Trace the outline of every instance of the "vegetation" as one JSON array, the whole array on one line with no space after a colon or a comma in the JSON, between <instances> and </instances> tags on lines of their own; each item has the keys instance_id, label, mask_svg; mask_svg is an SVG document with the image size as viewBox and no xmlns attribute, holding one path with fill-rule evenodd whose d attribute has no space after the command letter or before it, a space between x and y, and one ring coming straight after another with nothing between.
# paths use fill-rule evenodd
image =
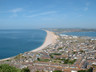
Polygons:
<instances>
[{"instance_id":1,"label":"vegetation","mask_svg":"<svg viewBox=\"0 0 96 72\"><path fill-rule=\"evenodd\" d=\"M81 53L85 53L85 51L81 50L80 51Z\"/></svg>"},{"instance_id":2,"label":"vegetation","mask_svg":"<svg viewBox=\"0 0 96 72\"><path fill-rule=\"evenodd\" d=\"M51 53L51 55L61 55L61 53Z\"/></svg>"},{"instance_id":3,"label":"vegetation","mask_svg":"<svg viewBox=\"0 0 96 72\"><path fill-rule=\"evenodd\" d=\"M77 72L93 72L93 68L91 67L87 70L80 70Z\"/></svg>"},{"instance_id":4,"label":"vegetation","mask_svg":"<svg viewBox=\"0 0 96 72\"><path fill-rule=\"evenodd\" d=\"M31 71L27 68L24 68L20 71L23 72L29 72Z\"/></svg>"},{"instance_id":5,"label":"vegetation","mask_svg":"<svg viewBox=\"0 0 96 72\"><path fill-rule=\"evenodd\" d=\"M56 71L52 71L55 72L63 72L60 70L54 70Z\"/></svg>"},{"instance_id":6,"label":"vegetation","mask_svg":"<svg viewBox=\"0 0 96 72\"><path fill-rule=\"evenodd\" d=\"M47 62L51 60L47 59L43 59L37 58L37 61L40 61Z\"/></svg>"},{"instance_id":7,"label":"vegetation","mask_svg":"<svg viewBox=\"0 0 96 72\"><path fill-rule=\"evenodd\" d=\"M52 55L61 55L61 53L52 53L49 55L52 59L54 56Z\"/></svg>"},{"instance_id":8,"label":"vegetation","mask_svg":"<svg viewBox=\"0 0 96 72\"><path fill-rule=\"evenodd\" d=\"M57 49L60 50L64 47L60 47L60 48Z\"/></svg>"},{"instance_id":9,"label":"vegetation","mask_svg":"<svg viewBox=\"0 0 96 72\"><path fill-rule=\"evenodd\" d=\"M63 58L64 59L57 58L52 60L54 63L58 63L69 64L74 64L76 61L76 59L72 60L71 59L67 59Z\"/></svg>"},{"instance_id":10,"label":"vegetation","mask_svg":"<svg viewBox=\"0 0 96 72\"><path fill-rule=\"evenodd\" d=\"M77 71L80 72L86 72L86 70L79 70L81 71Z\"/></svg>"},{"instance_id":11,"label":"vegetation","mask_svg":"<svg viewBox=\"0 0 96 72\"><path fill-rule=\"evenodd\" d=\"M73 63L77 60L76 59L72 60L66 59L64 59L64 64L75 64Z\"/></svg>"},{"instance_id":12,"label":"vegetation","mask_svg":"<svg viewBox=\"0 0 96 72\"><path fill-rule=\"evenodd\" d=\"M13 67L14 66L10 66L7 64L4 64L0 65L0 72L29 72L31 71L27 68L21 69L23 70Z\"/></svg>"},{"instance_id":13,"label":"vegetation","mask_svg":"<svg viewBox=\"0 0 96 72\"><path fill-rule=\"evenodd\" d=\"M60 58L56 59L56 60L60 60L64 62L64 64L75 64L73 63L77 60L76 59L72 60L63 58L64 59L58 59Z\"/></svg>"},{"instance_id":14,"label":"vegetation","mask_svg":"<svg viewBox=\"0 0 96 72\"><path fill-rule=\"evenodd\" d=\"M93 68L91 67L86 71L89 72L93 72Z\"/></svg>"},{"instance_id":15,"label":"vegetation","mask_svg":"<svg viewBox=\"0 0 96 72\"><path fill-rule=\"evenodd\" d=\"M40 58L37 58L37 61L40 61Z\"/></svg>"},{"instance_id":16,"label":"vegetation","mask_svg":"<svg viewBox=\"0 0 96 72\"><path fill-rule=\"evenodd\" d=\"M73 51L73 54L76 54L78 52Z\"/></svg>"},{"instance_id":17,"label":"vegetation","mask_svg":"<svg viewBox=\"0 0 96 72\"><path fill-rule=\"evenodd\" d=\"M35 72L40 72L38 70Z\"/></svg>"},{"instance_id":18,"label":"vegetation","mask_svg":"<svg viewBox=\"0 0 96 72\"><path fill-rule=\"evenodd\" d=\"M20 54L18 55L13 59L19 59L23 57L22 54Z\"/></svg>"},{"instance_id":19,"label":"vegetation","mask_svg":"<svg viewBox=\"0 0 96 72\"><path fill-rule=\"evenodd\" d=\"M52 54L48 55L52 58L53 58L53 55Z\"/></svg>"}]
</instances>

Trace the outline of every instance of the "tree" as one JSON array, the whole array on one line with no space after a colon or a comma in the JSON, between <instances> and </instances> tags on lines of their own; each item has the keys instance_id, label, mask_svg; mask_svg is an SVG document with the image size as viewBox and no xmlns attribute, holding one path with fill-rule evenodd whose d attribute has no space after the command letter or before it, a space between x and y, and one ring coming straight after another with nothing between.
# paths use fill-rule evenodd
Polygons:
<instances>
[{"instance_id":1,"label":"tree","mask_svg":"<svg viewBox=\"0 0 96 72\"><path fill-rule=\"evenodd\" d=\"M37 61L40 61L40 58L37 58Z\"/></svg>"},{"instance_id":2,"label":"tree","mask_svg":"<svg viewBox=\"0 0 96 72\"><path fill-rule=\"evenodd\" d=\"M9 64L4 64L0 65L0 72L29 72L31 71L27 68L23 68L22 70L14 67L12 66L7 65Z\"/></svg>"},{"instance_id":3,"label":"tree","mask_svg":"<svg viewBox=\"0 0 96 72\"><path fill-rule=\"evenodd\" d=\"M35 72L40 72L38 70Z\"/></svg>"},{"instance_id":4,"label":"tree","mask_svg":"<svg viewBox=\"0 0 96 72\"><path fill-rule=\"evenodd\" d=\"M59 70L54 70L56 71L52 71L55 72L63 72Z\"/></svg>"},{"instance_id":5,"label":"tree","mask_svg":"<svg viewBox=\"0 0 96 72\"><path fill-rule=\"evenodd\" d=\"M93 68L91 67L87 70L80 70L77 72L93 72Z\"/></svg>"},{"instance_id":6,"label":"tree","mask_svg":"<svg viewBox=\"0 0 96 72\"><path fill-rule=\"evenodd\" d=\"M31 71L27 68L24 68L20 71L23 72L29 72Z\"/></svg>"},{"instance_id":7,"label":"tree","mask_svg":"<svg viewBox=\"0 0 96 72\"><path fill-rule=\"evenodd\" d=\"M21 70L14 67L10 66L7 64L4 64L0 65L0 72L20 72Z\"/></svg>"},{"instance_id":8,"label":"tree","mask_svg":"<svg viewBox=\"0 0 96 72\"><path fill-rule=\"evenodd\" d=\"M93 68L91 67L86 71L89 72L93 72Z\"/></svg>"},{"instance_id":9,"label":"tree","mask_svg":"<svg viewBox=\"0 0 96 72\"><path fill-rule=\"evenodd\" d=\"M77 72L86 72L86 70L80 70Z\"/></svg>"}]
</instances>

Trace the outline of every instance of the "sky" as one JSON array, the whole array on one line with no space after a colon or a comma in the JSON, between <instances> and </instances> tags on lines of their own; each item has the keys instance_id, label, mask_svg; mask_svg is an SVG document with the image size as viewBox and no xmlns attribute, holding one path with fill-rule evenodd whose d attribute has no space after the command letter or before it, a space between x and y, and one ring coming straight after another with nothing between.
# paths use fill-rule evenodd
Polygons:
<instances>
[{"instance_id":1,"label":"sky","mask_svg":"<svg viewBox=\"0 0 96 72\"><path fill-rule=\"evenodd\" d=\"M96 0L0 0L0 29L30 29L47 28L96 28Z\"/></svg>"}]
</instances>

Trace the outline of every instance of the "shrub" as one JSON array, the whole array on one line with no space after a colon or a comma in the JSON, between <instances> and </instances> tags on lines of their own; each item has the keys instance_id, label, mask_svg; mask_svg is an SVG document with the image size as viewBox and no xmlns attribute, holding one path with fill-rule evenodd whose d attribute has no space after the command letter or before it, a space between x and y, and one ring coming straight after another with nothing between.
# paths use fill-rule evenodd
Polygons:
<instances>
[{"instance_id":1,"label":"shrub","mask_svg":"<svg viewBox=\"0 0 96 72\"><path fill-rule=\"evenodd\" d=\"M60 70L54 70L56 71L52 71L55 72L63 72Z\"/></svg>"},{"instance_id":2,"label":"shrub","mask_svg":"<svg viewBox=\"0 0 96 72\"><path fill-rule=\"evenodd\" d=\"M4 64L0 65L0 72L29 72L31 71L27 68L23 68L22 70L14 67L12 66L7 65L9 64Z\"/></svg>"}]
</instances>

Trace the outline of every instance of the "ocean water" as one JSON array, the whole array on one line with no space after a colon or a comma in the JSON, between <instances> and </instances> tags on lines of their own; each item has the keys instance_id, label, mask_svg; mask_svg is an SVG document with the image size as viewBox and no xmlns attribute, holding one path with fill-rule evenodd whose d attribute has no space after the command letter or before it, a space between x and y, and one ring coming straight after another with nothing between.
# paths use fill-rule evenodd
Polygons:
<instances>
[{"instance_id":1,"label":"ocean water","mask_svg":"<svg viewBox=\"0 0 96 72\"><path fill-rule=\"evenodd\" d=\"M85 36L92 37L96 37L96 32L64 32L66 33L62 33L62 34L75 36Z\"/></svg>"},{"instance_id":2,"label":"ocean water","mask_svg":"<svg viewBox=\"0 0 96 72\"><path fill-rule=\"evenodd\" d=\"M35 30L0 30L0 59L2 59L10 57L15 56L21 53L22 53L35 49L43 44L44 41L46 36L46 32L42 30L37 30L33 29Z\"/></svg>"}]
</instances>

